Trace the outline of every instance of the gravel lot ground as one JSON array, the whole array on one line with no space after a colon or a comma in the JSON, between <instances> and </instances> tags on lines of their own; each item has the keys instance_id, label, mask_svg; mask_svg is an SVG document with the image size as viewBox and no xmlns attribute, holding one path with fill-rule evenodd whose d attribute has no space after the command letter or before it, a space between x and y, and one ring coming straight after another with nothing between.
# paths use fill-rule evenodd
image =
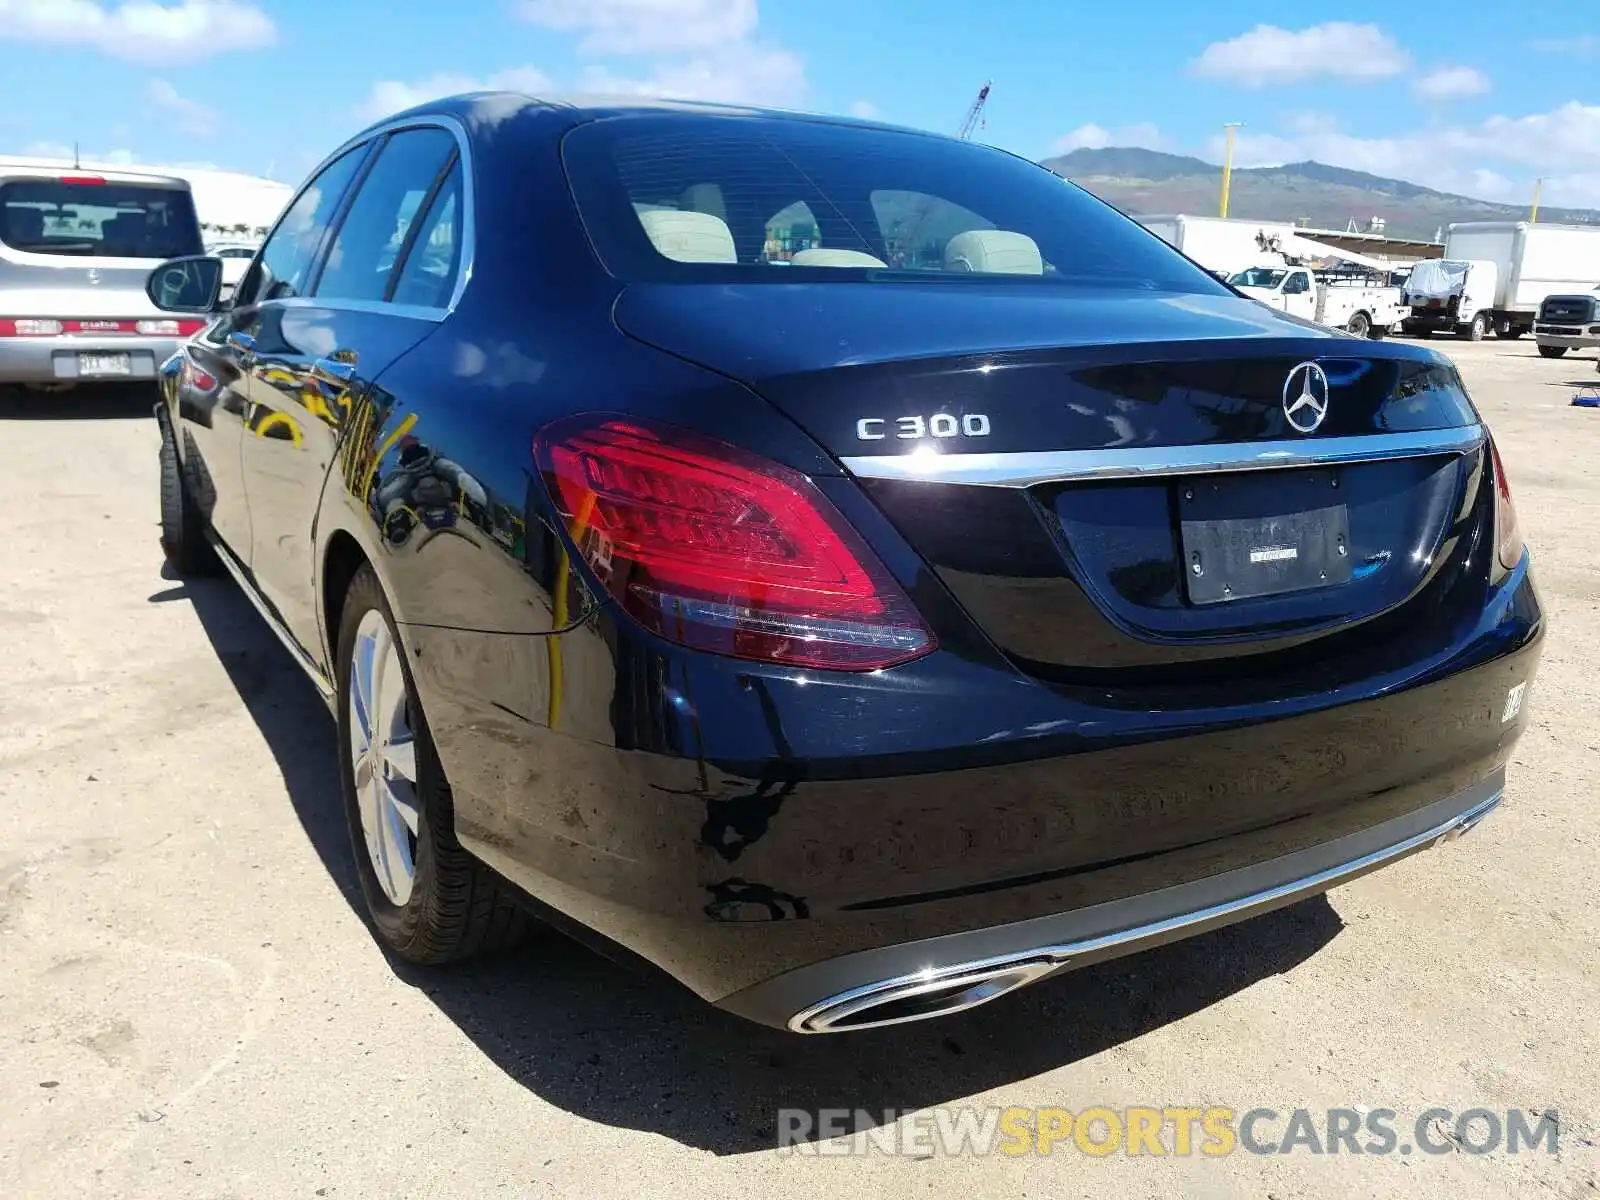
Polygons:
<instances>
[{"instance_id":1,"label":"gravel lot ground","mask_svg":"<svg viewBox=\"0 0 1600 1200\"><path fill-rule=\"evenodd\" d=\"M1545 362L1529 340L1472 345L1443 339L1498 434L1553 625L1504 807L1474 835L1277 915L1055 981L959 1019L838 1039L799 1039L746 1025L558 942L453 973L396 971L376 949L360 917L335 794L333 726L312 689L229 583L184 584L164 575L154 527L157 437L144 393L0 402L7 458L0 657L0 1195L171 1197L739 1196L1115 1196L1600 1195L1600 935L1597 931L1600 657L1600 412L1568 407L1573 383L1599 382L1592 354ZM1426 1107L1558 1110L1560 1153L1359 1156L1087 1157L1066 1144L1048 1157L798 1156L773 1152L776 1108L1093 1105L1394 1108L1401 1131Z\"/></svg>"}]
</instances>

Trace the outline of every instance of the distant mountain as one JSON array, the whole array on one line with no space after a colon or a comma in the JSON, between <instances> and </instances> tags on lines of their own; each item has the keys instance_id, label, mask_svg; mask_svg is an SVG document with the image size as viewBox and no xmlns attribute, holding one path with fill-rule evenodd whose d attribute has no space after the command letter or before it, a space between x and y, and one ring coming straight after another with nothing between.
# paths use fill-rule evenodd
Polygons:
<instances>
[{"instance_id":1,"label":"distant mountain","mask_svg":"<svg viewBox=\"0 0 1600 1200\"><path fill-rule=\"evenodd\" d=\"M1373 216L1383 218L1389 235L1431 239L1440 228L1457 221L1513 220L1526 218L1528 206L1500 204L1434 190L1409 182L1310 161L1233 171L1229 215L1254 220L1295 221L1318 227L1344 229L1352 219L1363 230ZM1112 147L1080 150L1045 160L1042 164L1131 214L1213 214L1217 208L1221 167L1193 157L1137 148ZM1540 207L1540 219L1554 223L1600 224L1600 210Z\"/></svg>"}]
</instances>

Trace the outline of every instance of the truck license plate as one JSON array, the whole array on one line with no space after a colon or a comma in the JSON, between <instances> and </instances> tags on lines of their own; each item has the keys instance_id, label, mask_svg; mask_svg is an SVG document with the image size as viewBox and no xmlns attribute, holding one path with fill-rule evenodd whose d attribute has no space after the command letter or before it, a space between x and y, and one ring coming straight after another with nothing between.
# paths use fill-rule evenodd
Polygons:
<instances>
[{"instance_id":1,"label":"truck license plate","mask_svg":"<svg viewBox=\"0 0 1600 1200\"><path fill-rule=\"evenodd\" d=\"M78 372L80 376L131 376L131 356L127 353L79 353L78 358Z\"/></svg>"}]
</instances>

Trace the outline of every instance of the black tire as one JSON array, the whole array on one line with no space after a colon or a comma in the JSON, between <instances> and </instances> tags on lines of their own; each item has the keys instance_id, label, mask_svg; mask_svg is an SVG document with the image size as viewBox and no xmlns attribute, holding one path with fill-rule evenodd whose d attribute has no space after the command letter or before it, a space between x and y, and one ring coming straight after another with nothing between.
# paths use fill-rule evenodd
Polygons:
<instances>
[{"instance_id":1,"label":"black tire","mask_svg":"<svg viewBox=\"0 0 1600 1200\"><path fill-rule=\"evenodd\" d=\"M1369 337L1372 326L1370 319L1364 311L1353 314L1346 326L1347 332L1354 336L1364 338Z\"/></svg>"},{"instance_id":2,"label":"black tire","mask_svg":"<svg viewBox=\"0 0 1600 1200\"><path fill-rule=\"evenodd\" d=\"M1368 337L1372 340L1382 340L1387 336L1388 330L1385 326L1374 323L1369 330Z\"/></svg>"},{"instance_id":3,"label":"black tire","mask_svg":"<svg viewBox=\"0 0 1600 1200\"><path fill-rule=\"evenodd\" d=\"M1495 333L1497 338L1507 340L1514 340L1523 336L1525 330L1506 321L1502 321L1495 326Z\"/></svg>"},{"instance_id":4,"label":"black tire","mask_svg":"<svg viewBox=\"0 0 1600 1200\"><path fill-rule=\"evenodd\" d=\"M1537 348L1540 355L1546 358L1555 359L1563 357L1567 351L1568 347L1543 344L1539 344Z\"/></svg>"},{"instance_id":5,"label":"black tire","mask_svg":"<svg viewBox=\"0 0 1600 1200\"><path fill-rule=\"evenodd\" d=\"M157 418L160 429L159 471L161 544L168 562L181 578L215 574L218 567L215 552L206 537L203 519L189 494L170 423L164 413Z\"/></svg>"},{"instance_id":6,"label":"black tire","mask_svg":"<svg viewBox=\"0 0 1600 1200\"><path fill-rule=\"evenodd\" d=\"M337 709L341 782L351 846L374 930L381 945L406 961L419 964L440 964L508 946L520 937L531 921L502 880L460 846L454 833L453 800L416 695L414 682L403 650L398 654L406 692L407 714L416 749L418 827L412 849L414 874L410 896L402 907L391 903L380 884L366 845L356 793L351 748L350 682L356 632L364 616L376 608L400 650L395 624L373 568L364 564L352 578L343 607L337 644Z\"/></svg>"},{"instance_id":7,"label":"black tire","mask_svg":"<svg viewBox=\"0 0 1600 1200\"><path fill-rule=\"evenodd\" d=\"M1481 312L1474 316L1471 322L1463 326L1458 327L1458 335L1472 342L1481 342L1487 334L1489 326L1487 316Z\"/></svg>"}]
</instances>

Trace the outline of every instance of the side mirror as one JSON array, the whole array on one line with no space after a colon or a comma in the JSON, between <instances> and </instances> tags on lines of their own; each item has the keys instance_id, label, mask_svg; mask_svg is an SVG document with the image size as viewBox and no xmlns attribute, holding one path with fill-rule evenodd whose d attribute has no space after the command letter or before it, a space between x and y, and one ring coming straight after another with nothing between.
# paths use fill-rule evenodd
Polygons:
<instances>
[{"instance_id":1,"label":"side mirror","mask_svg":"<svg viewBox=\"0 0 1600 1200\"><path fill-rule=\"evenodd\" d=\"M145 293L161 311L195 314L209 314L216 311L222 285L223 263L220 258L208 256L186 256L167 261L153 270L147 280Z\"/></svg>"}]
</instances>

